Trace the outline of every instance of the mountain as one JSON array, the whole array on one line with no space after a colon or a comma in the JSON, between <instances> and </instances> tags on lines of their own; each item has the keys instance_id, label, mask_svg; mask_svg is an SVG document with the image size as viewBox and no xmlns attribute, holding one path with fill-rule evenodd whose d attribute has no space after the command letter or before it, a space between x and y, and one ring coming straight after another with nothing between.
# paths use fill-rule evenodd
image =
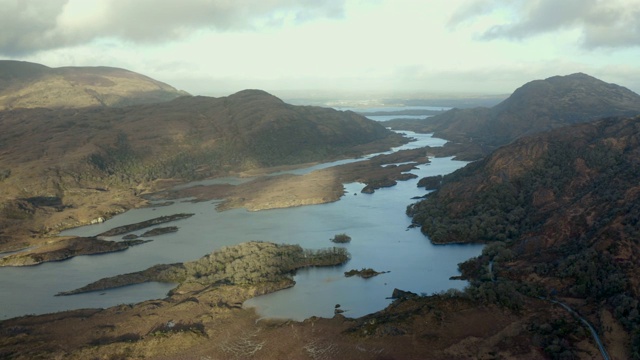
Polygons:
<instances>
[{"instance_id":1,"label":"mountain","mask_svg":"<svg viewBox=\"0 0 640 360\"><path fill-rule=\"evenodd\" d=\"M637 299L640 292L640 268L638 261L640 254L640 185L637 178L640 173L640 117L628 118L611 117L593 122L574 125L521 138L497 150L486 158L444 177L442 186L424 200L410 206L407 211L416 225L436 243L490 242L481 257L461 266L470 278L502 278L521 293L530 296L553 295L570 300L580 308L582 314L593 314L590 319L597 324L603 324L606 316L612 316L631 338L631 353L640 354L640 308Z\"/></svg>"},{"instance_id":2,"label":"mountain","mask_svg":"<svg viewBox=\"0 0 640 360\"><path fill-rule=\"evenodd\" d=\"M0 245L45 234L120 212L142 202L137 195L152 188L160 179L192 180L266 167L322 161L384 150L407 141L378 123L357 114L319 107L290 105L267 93L257 90L245 90L227 97L181 97L167 102L118 108L98 107L71 109L20 109L0 111L0 212Z\"/></svg>"},{"instance_id":3,"label":"mountain","mask_svg":"<svg viewBox=\"0 0 640 360\"><path fill-rule=\"evenodd\" d=\"M189 95L166 84L137 73L122 69L107 67L69 67L51 68L38 64L20 61L0 60L0 110L7 109L43 107L50 108L73 108L93 106L105 106L109 107L161 102L170 100L182 96Z\"/></svg>"},{"instance_id":4,"label":"mountain","mask_svg":"<svg viewBox=\"0 0 640 360\"><path fill-rule=\"evenodd\" d=\"M388 123L393 126L426 132L434 132L435 136L458 142L471 142L486 147L486 153L519 137L567 125L590 121L609 116L634 116L640 113L640 95L620 86L607 83L582 73L576 73L565 76L556 76L543 80L532 81L515 90L512 95L497 105L490 108L454 109L424 120L412 121L393 121Z\"/></svg>"}]
</instances>

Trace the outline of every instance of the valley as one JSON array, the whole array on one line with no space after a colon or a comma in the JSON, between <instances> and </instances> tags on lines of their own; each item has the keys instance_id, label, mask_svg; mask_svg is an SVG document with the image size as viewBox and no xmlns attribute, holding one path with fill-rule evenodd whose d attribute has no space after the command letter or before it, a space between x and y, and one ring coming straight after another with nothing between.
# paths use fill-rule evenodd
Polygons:
<instances>
[{"instance_id":1,"label":"valley","mask_svg":"<svg viewBox=\"0 0 640 360\"><path fill-rule=\"evenodd\" d=\"M247 90L222 98L182 96L169 101L121 107L98 106L71 108L13 108L0 111L0 161L1 187L0 252L21 251L0 258L3 265L32 265L105 252L124 257L184 231L180 221L153 241L112 239L130 231L101 232L90 236L57 236L61 231L93 223L104 229L106 221L133 209L162 212L187 198L192 204L213 205L219 213L247 211L262 213L293 210L309 213L308 222L320 222L315 206L341 206L379 197L390 204L403 204L409 217L386 224L387 212L363 227L332 228L333 235L347 231L355 239L347 245L318 251L331 244L324 228L325 247L313 239L298 239L293 221L278 234L289 234L287 245L263 238L208 250L192 249L200 254L170 264L148 258L149 266L125 271L60 291L62 296L89 291L108 293L110 288L153 281L173 284L167 297L99 309L72 310L49 314L17 317L0 321L0 357L15 359L48 358L301 358L388 359L400 358L594 358L601 354L588 329L559 303L567 304L592 324L612 358L640 357L638 285L638 160L640 156L640 95L581 73L529 82L493 108L453 109L424 118L384 122L396 129L433 132L450 143L389 152L409 140L354 112L288 104L264 91ZM260 295L287 294L282 289L295 289L295 276L306 274L304 267L327 266L327 271L347 272L335 266L349 261L348 269L374 269L380 274L369 279L354 277L349 280L382 287L398 272L349 253L381 256L375 235L367 244L367 231L386 229L386 239L405 239L397 233L416 234L433 248L482 244L482 253L459 264L460 278L468 281L468 286L423 293L406 288L383 288L390 298L384 309L351 317L348 311L357 305L336 300L329 316L311 316L301 320L262 317L259 310L241 304ZM425 173L432 181L419 182L413 174L453 155L477 160L451 173ZM397 198L406 183L413 182L438 189L416 198ZM308 165L359 158L355 160L296 174ZM406 278L430 277L428 269L417 267ZM335 212L354 223L360 214ZM427 253L412 252L412 257L428 259Z\"/></svg>"}]
</instances>

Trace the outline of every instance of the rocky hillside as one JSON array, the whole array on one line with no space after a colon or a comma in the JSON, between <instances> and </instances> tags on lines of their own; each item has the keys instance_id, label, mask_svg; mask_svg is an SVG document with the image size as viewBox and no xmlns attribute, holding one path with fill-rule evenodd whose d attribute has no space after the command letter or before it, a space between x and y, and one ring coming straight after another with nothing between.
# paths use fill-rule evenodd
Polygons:
<instances>
[{"instance_id":1,"label":"rocky hillside","mask_svg":"<svg viewBox=\"0 0 640 360\"><path fill-rule=\"evenodd\" d=\"M435 136L459 142L472 142L486 147L487 153L499 146L506 144L519 137L567 125L590 121L609 116L634 116L640 114L640 95L618 85L606 83L583 73L578 73L565 76L556 76L543 80L532 81L519 88L508 98L492 108L454 109L426 120L389 122L395 127L406 128L428 132L435 132Z\"/></svg>"},{"instance_id":2,"label":"rocky hillside","mask_svg":"<svg viewBox=\"0 0 640 360\"><path fill-rule=\"evenodd\" d=\"M640 354L640 308L637 300L640 289L639 245L640 229L640 186L638 182L640 171L640 117L630 118L608 118L591 123L579 124L519 139L507 146L500 148L484 160L474 163L444 178L442 187L422 201L410 206L408 212L434 243L491 242L483 257L464 265L470 277L505 278L516 288L531 296L547 294L574 299L583 314L594 314L590 319L598 325L609 312L626 331L633 352Z\"/></svg>"},{"instance_id":3,"label":"rocky hillside","mask_svg":"<svg viewBox=\"0 0 640 360\"><path fill-rule=\"evenodd\" d=\"M169 178L183 181L278 165L287 165L326 160L378 151L407 141L376 123L354 113L316 107L304 107L289 105L263 91L248 90L222 98L198 97L182 97L168 102L119 108L97 107L77 109L21 109L0 111L0 195L0 239L6 242L15 237L14 230L26 237L76 225L129 208L141 200L136 196L151 188L156 180Z\"/></svg>"},{"instance_id":4,"label":"rocky hillside","mask_svg":"<svg viewBox=\"0 0 640 360\"><path fill-rule=\"evenodd\" d=\"M51 68L38 64L20 61L0 60L0 110L8 109L41 107L50 108L75 108L93 106L104 106L108 107L163 102L188 94L163 83L137 73L122 69L106 67L71 67Z\"/></svg>"}]
</instances>

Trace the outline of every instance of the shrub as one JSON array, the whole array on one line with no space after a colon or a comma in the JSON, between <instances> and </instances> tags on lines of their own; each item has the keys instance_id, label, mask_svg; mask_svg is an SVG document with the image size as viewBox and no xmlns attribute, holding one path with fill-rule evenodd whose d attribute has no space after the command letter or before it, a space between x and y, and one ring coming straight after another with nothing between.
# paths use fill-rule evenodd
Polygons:
<instances>
[{"instance_id":1,"label":"shrub","mask_svg":"<svg viewBox=\"0 0 640 360\"><path fill-rule=\"evenodd\" d=\"M351 237L344 233L340 234L336 234L331 240L332 242L337 243L348 243L351 241Z\"/></svg>"}]
</instances>

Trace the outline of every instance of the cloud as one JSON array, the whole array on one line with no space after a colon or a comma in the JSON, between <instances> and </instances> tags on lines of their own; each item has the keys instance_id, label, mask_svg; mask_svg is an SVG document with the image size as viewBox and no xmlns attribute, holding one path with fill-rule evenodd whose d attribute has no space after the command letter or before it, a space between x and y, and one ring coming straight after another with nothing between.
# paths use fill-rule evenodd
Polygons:
<instances>
[{"instance_id":1,"label":"cloud","mask_svg":"<svg viewBox=\"0 0 640 360\"><path fill-rule=\"evenodd\" d=\"M321 18L339 18L344 16L344 0L317 1L313 0L181 0L167 1L145 0L0 0L2 31L0 35L0 54L12 56L32 54L40 51L85 44L100 38L113 38L136 43L156 43L183 38L199 30L232 31L250 31L268 27L277 27L287 23L297 24Z\"/></svg>"},{"instance_id":2,"label":"cloud","mask_svg":"<svg viewBox=\"0 0 640 360\"><path fill-rule=\"evenodd\" d=\"M451 17L448 22L448 27L453 28L462 23L470 20L481 15L492 12L495 6L495 5L493 0L475 0L465 5L460 7L455 11Z\"/></svg>"},{"instance_id":3,"label":"cloud","mask_svg":"<svg viewBox=\"0 0 640 360\"><path fill-rule=\"evenodd\" d=\"M521 40L538 35L564 30L579 30L582 35L582 46L589 49L600 48L640 47L640 0L561 0L532 0L525 2L517 2L506 0L473 0L458 9L449 20L449 26L456 27L466 22L470 22L489 14L506 13L508 19L505 23L488 26L480 35L480 39L487 40L502 38L513 40Z\"/></svg>"},{"instance_id":4,"label":"cloud","mask_svg":"<svg viewBox=\"0 0 640 360\"><path fill-rule=\"evenodd\" d=\"M63 11L67 0L35 1L27 0L23 1L1 0L0 5L2 12L0 12L0 23L2 23L2 29L0 32L0 52L8 54L20 53L27 49L41 47L49 41L51 41L52 33L55 30L57 18Z\"/></svg>"}]
</instances>

